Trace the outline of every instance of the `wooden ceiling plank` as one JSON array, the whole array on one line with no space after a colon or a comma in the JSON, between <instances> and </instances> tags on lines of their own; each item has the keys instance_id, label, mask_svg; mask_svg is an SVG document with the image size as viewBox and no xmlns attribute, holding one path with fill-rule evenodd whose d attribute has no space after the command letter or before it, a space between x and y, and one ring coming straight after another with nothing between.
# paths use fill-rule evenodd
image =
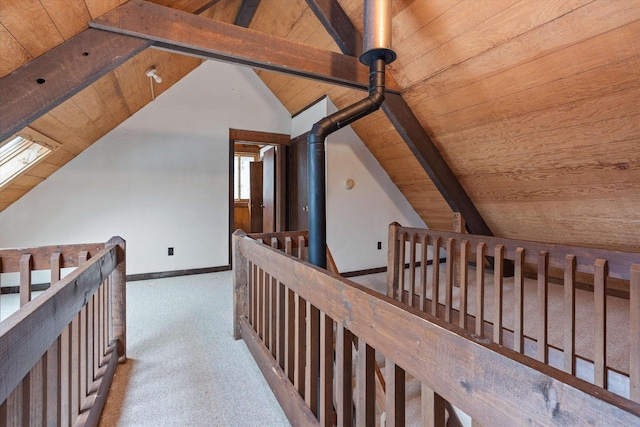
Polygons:
<instances>
[{"instance_id":1,"label":"wooden ceiling plank","mask_svg":"<svg viewBox=\"0 0 640 427\"><path fill-rule=\"evenodd\" d=\"M67 40L89 27L87 23L92 20L84 0L65 0L64 7L60 7L60 0L40 0L40 2L53 22L55 26L65 40Z\"/></svg>"},{"instance_id":2,"label":"wooden ceiling plank","mask_svg":"<svg viewBox=\"0 0 640 427\"><path fill-rule=\"evenodd\" d=\"M155 41L156 46L187 54L239 64L261 69L267 69L352 87L363 89L368 88L368 70L354 58L314 48L284 39L263 34L236 26L218 22L159 6L143 1L134 0L91 22L92 27L145 38Z\"/></svg>"},{"instance_id":3,"label":"wooden ceiling plank","mask_svg":"<svg viewBox=\"0 0 640 427\"><path fill-rule=\"evenodd\" d=\"M222 0L214 7L213 14L210 19L222 22L233 23L240 7L240 3L236 0Z\"/></svg>"},{"instance_id":4,"label":"wooden ceiling plank","mask_svg":"<svg viewBox=\"0 0 640 427\"><path fill-rule=\"evenodd\" d=\"M400 94L387 93L385 101L381 107L402 138L418 160L452 210L456 212L460 212L465 219L470 232L474 234L493 235L488 226L464 189L420 123ZM331 22L327 17L320 22ZM337 1L334 7L340 7Z\"/></svg>"},{"instance_id":5,"label":"wooden ceiling plank","mask_svg":"<svg viewBox=\"0 0 640 427\"><path fill-rule=\"evenodd\" d=\"M135 57L130 59L123 64L113 70L114 75L123 94L125 102L127 103L130 113L133 114L139 110L145 105L142 99L138 82L137 72L135 72Z\"/></svg>"},{"instance_id":6,"label":"wooden ceiling plank","mask_svg":"<svg viewBox=\"0 0 640 427\"><path fill-rule=\"evenodd\" d=\"M150 45L149 41L129 37L93 29L87 29L66 42L52 49L11 74L0 79L0 97L5 101L0 104L0 140L4 139L72 96L143 49Z\"/></svg>"},{"instance_id":7,"label":"wooden ceiling plank","mask_svg":"<svg viewBox=\"0 0 640 427\"><path fill-rule=\"evenodd\" d=\"M117 122L98 93L94 86L90 85L78 93L71 99L101 131L103 135L107 133L117 126Z\"/></svg>"},{"instance_id":8,"label":"wooden ceiling plank","mask_svg":"<svg viewBox=\"0 0 640 427\"><path fill-rule=\"evenodd\" d=\"M12 72L16 69L29 62L33 58L11 33L0 23L0 57L3 59L0 62L0 78Z\"/></svg>"},{"instance_id":9,"label":"wooden ceiling plank","mask_svg":"<svg viewBox=\"0 0 640 427\"><path fill-rule=\"evenodd\" d=\"M32 122L29 126L39 132L61 143L63 149L76 155L83 151L88 146L92 143L84 140L54 117L51 113L47 113ZM97 129L93 123L89 123L93 128ZM68 105L78 107L72 102ZM52 110L53 115L57 113Z\"/></svg>"},{"instance_id":10,"label":"wooden ceiling plank","mask_svg":"<svg viewBox=\"0 0 640 427\"><path fill-rule=\"evenodd\" d=\"M118 81L115 75L115 70L108 73L104 76L93 83L93 86L118 124L123 122L132 115Z\"/></svg>"},{"instance_id":11,"label":"wooden ceiling plank","mask_svg":"<svg viewBox=\"0 0 640 427\"><path fill-rule=\"evenodd\" d=\"M126 1L127 0L84 0L86 4L88 10L90 14L93 19L113 9Z\"/></svg>"},{"instance_id":12,"label":"wooden ceiling plank","mask_svg":"<svg viewBox=\"0 0 640 427\"><path fill-rule=\"evenodd\" d=\"M491 99L469 107L436 117L431 117L429 123L434 133L439 134L447 134L453 131L457 132L537 111L558 107L599 97L605 97L617 92L633 89L640 87L640 54L633 57L609 63L609 64L553 81L549 83L520 91L495 99ZM411 95L413 88L406 96L408 103L413 104Z\"/></svg>"},{"instance_id":13,"label":"wooden ceiling plank","mask_svg":"<svg viewBox=\"0 0 640 427\"><path fill-rule=\"evenodd\" d=\"M0 5L0 21L6 28L20 43L32 57L37 57L63 42L63 38L44 8L38 0L22 0L20 1L3 1Z\"/></svg>"}]
</instances>

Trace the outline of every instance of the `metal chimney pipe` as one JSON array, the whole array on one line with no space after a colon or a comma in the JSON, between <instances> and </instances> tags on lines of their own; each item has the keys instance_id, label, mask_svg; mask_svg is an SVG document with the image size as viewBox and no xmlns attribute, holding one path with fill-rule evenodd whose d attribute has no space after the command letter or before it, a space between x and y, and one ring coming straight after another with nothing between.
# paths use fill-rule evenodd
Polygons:
<instances>
[{"instance_id":1,"label":"metal chimney pipe","mask_svg":"<svg viewBox=\"0 0 640 427\"><path fill-rule=\"evenodd\" d=\"M361 63L369 66L369 96L321 120L314 124L308 136L308 176L309 210L309 262L322 268L326 268L326 196L325 173L325 140L328 135L379 109L384 100L385 80L385 65L396 59L396 55L391 49L391 0L365 0L365 38L364 47L365 51L360 58Z\"/></svg>"},{"instance_id":2,"label":"metal chimney pipe","mask_svg":"<svg viewBox=\"0 0 640 427\"><path fill-rule=\"evenodd\" d=\"M387 65L396 59L396 55L391 48L392 21L391 8L391 0L365 0L364 9L364 51L359 60L366 65L370 65L371 59L377 57L383 56Z\"/></svg>"}]
</instances>

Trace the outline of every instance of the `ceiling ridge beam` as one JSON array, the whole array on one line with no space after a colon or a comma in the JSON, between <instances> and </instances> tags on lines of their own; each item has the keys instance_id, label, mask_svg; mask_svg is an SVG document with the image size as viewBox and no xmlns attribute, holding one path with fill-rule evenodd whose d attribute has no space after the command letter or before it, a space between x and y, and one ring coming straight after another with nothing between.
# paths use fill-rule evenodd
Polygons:
<instances>
[{"instance_id":1,"label":"ceiling ridge beam","mask_svg":"<svg viewBox=\"0 0 640 427\"><path fill-rule=\"evenodd\" d=\"M385 102L381 105L383 110L401 137L405 142L452 210L461 213L465 220L469 231L474 234L493 235L489 227L433 142L402 96L400 93L387 93ZM354 25L345 24L345 19L351 21L342 8L336 0L305 0L309 6L341 49L345 55L357 55L360 50L352 46L352 40L363 40ZM388 72L388 80L393 81L392 77Z\"/></svg>"},{"instance_id":2,"label":"ceiling ridge beam","mask_svg":"<svg viewBox=\"0 0 640 427\"><path fill-rule=\"evenodd\" d=\"M368 68L359 62L356 58L327 50L320 49L234 25L216 21L140 0L133 0L114 9L89 23L91 27L126 35L142 38L153 42L154 47L207 59L217 60L264 70L272 71L362 90L368 90L369 80ZM389 90L393 93L399 91L398 86L390 85Z\"/></svg>"}]
</instances>

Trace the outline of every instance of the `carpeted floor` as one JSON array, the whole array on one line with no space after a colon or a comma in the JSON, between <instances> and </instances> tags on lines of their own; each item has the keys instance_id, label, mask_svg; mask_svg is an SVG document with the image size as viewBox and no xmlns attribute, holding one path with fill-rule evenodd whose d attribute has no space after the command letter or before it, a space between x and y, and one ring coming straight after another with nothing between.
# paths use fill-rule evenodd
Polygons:
<instances>
[{"instance_id":1,"label":"carpeted floor","mask_svg":"<svg viewBox=\"0 0 640 427\"><path fill-rule=\"evenodd\" d=\"M119 367L100 423L101 427L124 426L288 426L289 423L243 341L234 341L232 334L232 272L216 273L155 280L131 282L127 284L127 317L128 361Z\"/></svg>"}]
</instances>

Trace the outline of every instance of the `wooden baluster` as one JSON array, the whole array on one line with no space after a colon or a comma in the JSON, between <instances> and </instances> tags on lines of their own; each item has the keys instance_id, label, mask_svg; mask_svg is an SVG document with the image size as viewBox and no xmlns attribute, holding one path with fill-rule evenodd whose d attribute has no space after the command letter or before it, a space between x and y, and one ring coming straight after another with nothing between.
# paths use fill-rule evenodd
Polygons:
<instances>
[{"instance_id":1,"label":"wooden baluster","mask_svg":"<svg viewBox=\"0 0 640 427\"><path fill-rule=\"evenodd\" d=\"M61 395L60 391L61 387L61 338L57 338L52 344L46 352L46 377L45 402L46 408L44 425L51 426L57 426L61 425Z\"/></svg>"},{"instance_id":2,"label":"wooden baluster","mask_svg":"<svg viewBox=\"0 0 640 427\"><path fill-rule=\"evenodd\" d=\"M398 289L399 283L399 275L400 269L399 264L400 254L399 256L400 246L398 241L399 237L398 234L400 226L397 222L395 222L389 225L389 235L388 240L389 244L387 258L387 296L397 300L396 289Z\"/></svg>"},{"instance_id":3,"label":"wooden baluster","mask_svg":"<svg viewBox=\"0 0 640 427\"><path fill-rule=\"evenodd\" d=\"M406 411L406 396L405 371L394 363L391 359L386 358L385 374L386 372L386 400L385 404L386 416L386 426L400 427L405 425Z\"/></svg>"},{"instance_id":4,"label":"wooden baluster","mask_svg":"<svg viewBox=\"0 0 640 427\"><path fill-rule=\"evenodd\" d=\"M631 266L630 277L630 304L629 308L630 316L630 400L640 403L640 264L635 264Z\"/></svg>"},{"instance_id":5,"label":"wooden baluster","mask_svg":"<svg viewBox=\"0 0 640 427\"><path fill-rule=\"evenodd\" d=\"M258 294L258 273L257 266L250 261L249 269L250 273L250 322L256 332L258 332L257 323L257 316Z\"/></svg>"},{"instance_id":6,"label":"wooden baluster","mask_svg":"<svg viewBox=\"0 0 640 427\"><path fill-rule=\"evenodd\" d=\"M59 339L60 341L60 357L59 361L60 371L60 418L63 422L59 425L71 425L71 415L70 411L71 405L71 353L71 325L68 325L63 331Z\"/></svg>"},{"instance_id":7,"label":"wooden baluster","mask_svg":"<svg viewBox=\"0 0 640 427\"><path fill-rule=\"evenodd\" d=\"M87 395L88 385L88 356L87 352L88 348L88 339L87 306L86 304L81 307L79 318L79 346L78 350L79 364L79 379L79 405L82 405ZM79 256L79 267L85 264L89 258L89 253L86 251L82 251Z\"/></svg>"},{"instance_id":8,"label":"wooden baluster","mask_svg":"<svg viewBox=\"0 0 640 427\"><path fill-rule=\"evenodd\" d=\"M99 311L100 305L99 292L99 288L92 298L94 307L93 311L94 313L93 323L94 349L94 372L96 375L100 367L101 355L99 350L100 334L100 316ZM105 286L105 283L103 282L100 287Z\"/></svg>"},{"instance_id":9,"label":"wooden baluster","mask_svg":"<svg viewBox=\"0 0 640 427\"><path fill-rule=\"evenodd\" d=\"M514 276L514 300L515 304L514 311L514 350L520 353L524 353L524 336L523 332L524 322L524 259L525 249L518 247L515 252L514 263L515 263Z\"/></svg>"},{"instance_id":10,"label":"wooden baluster","mask_svg":"<svg viewBox=\"0 0 640 427\"><path fill-rule=\"evenodd\" d=\"M253 289L253 263L247 260L247 282L248 288L247 292L248 308L247 318L250 325L254 326L254 318L253 314L254 302L253 300L255 293ZM236 325L234 325L234 340L236 337ZM238 327L238 336L242 336L241 335ZM234 290L236 289L234 285Z\"/></svg>"},{"instance_id":11,"label":"wooden baluster","mask_svg":"<svg viewBox=\"0 0 640 427\"><path fill-rule=\"evenodd\" d=\"M427 298L427 278L428 256L428 235L425 234L421 240L421 256L420 293L420 302L419 309L424 312L428 311L426 302Z\"/></svg>"},{"instance_id":12,"label":"wooden baluster","mask_svg":"<svg viewBox=\"0 0 640 427\"><path fill-rule=\"evenodd\" d=\"M566 255L565 260L564 283L564 346L563 350L564 356L564 371L575 376L575 287L576 265L576 259L575 255Z\"/></svg>"},{"instance_id":13,"label":"wooden baluster","mask_svg":"<svg viewBox=\"0 0 640 427\"><path fill-rule=\"evenodd\" d=\"M296 306L295 337L296 335L295 352L296 356L295 361L295 375L294 382L299 394L304 398L305 396L305 373L306 351L306 301L298 295L296 295ZM300 260L304 260L304 254L305 240L303 236L298 236L298 257Z\"/></svg>"},{"instance_id":14,"label":"wooden baluster","mask_svg":"<svg viewBox=\"0 0 640 427\"><path fill-rule=\"evenodd\" d=\"M502 344L503 310L503 300L502 296L503 292L503 276L504 254L504 246L500 245L495 246L494 271L494 305L493 312L494 318L493 341L498 344Z\"/></svg>"},{"instance_id":15,"label":"wooden baluster","mask_svg":"<svg viewBox=\"0 0 640 427\"><path fill-rule=\"evenodd\" d=\"M284 369L290 382L294 383L294 375L295 341L295 293L286 287L285 311L284 352ZM291 237L285 237L285 253L292 256L292 247L293 243Z\"/></svg>"},{"instance_id":16,"label":"wooden baluster","mask_svg":"<svg viewBox=\"0 0 640 427\"><path fill-rule=\"evenodd\" d=\"M334 323L332 319L324 313L321 313L320 326L320 396L319 420L322 426L332 427L334 425L333 398L333 373L334 351L334 332L333 334Z\"/></svg>"},{"instance_id":17,"label":"wooden baluster","mask_svg":"<svg viewBox=\"0 0 640 427\"><path fill-rule=\"evenodd\" d=\"M70 362L70 370L69 374L70 378L70 396L71 394L70 410L71 424L74 425L79 414L80 406L80 353L80 314L78 313L72 320L70 331L71 333Z\"/></svg>"},{"instance_id":18,"label":"wooden baluster","mask_svg":"<svg viewBox=\"0 0 640 427\"><path fill-rule=\"evenodd\" d=\"M484 337L484 308L485 274L485 269L484 260L486 252L486 245L483 241L477 244L476 257L476 313L475 334L480 337Z\"/></svg>"},{"instance_id":19,"label":"wooden baluster","mask_svg":"<svg viewBox=\"0 0 640 427\"><path fill-rule=\"evenodd\" d=\"M406 302L404 295L405 283L405 263L406 237L406 233L402 232L400 235L399 256L398 260L399 266L399 272L398 285L396 299L401 302Z\"/></svg>"},{"instance_id":20,"label":"wooden baluster","mask_svg":"<svg viewBox=\"0 0 640 427\"><path fill-rule=\"evenodd\" d=\"M357 352L358 356L356 372L356 426L366 427L375 425L375 350L371 347L363 340L359 338L358 348Z\"/></svg>"},{"instance_id":21,"label":"wooden baluster","mask_svg":"<svg viewBox=\"0 0 640 427\"><path fill-rule=\"evenodd\" d=\"M318 415L318 380L320 365L319 355L320 351L320 313L317 307L308 302L307 303L306 344L307 342L306 357L305 394L305 402L314 414Z\"/></svg>"},{"instance_id":22,"label":"wooden baluster","mask_svg":"<svg viewBox=\"0 0 640 427\"><path fill-rule=\"evenodd\" d=\"M279 344L277 338L279 326L279 314L282 310L280 309L279 284L276 277L271 276L270 285L271 294L269 307L270 313L270 346L271 352L278 362L278 364L282 366L282 361L278 351ZM278 238L271 238L271 248L278 249Z\"/></svg>"},{"instance_id":23,"label":"wooden baluster","mask_svg":"<svg viewBox=\"0 0 640 427\"><path fill-rule=\"evenodd\" d=\"M537 359L545 364L548 363L547 341L548 311L548 254L545 250L539 253L538 262L538 275L537 279L538 285L537 297L538 301L538 313L537 352Z\"/></svg>"},{"instance_id":24,"label":"wooden baluster","mask_svg":"<svg viewBox=\"0 0 640 427\"><path fill-rule=\"evenodd\" d=\"M353 419L353 402L352 397L353 391L352 386L353 371L352 348L353 339L352 332L337 323L336 330L336 377L337 427L351 427Z\"/></svg>"},{"instance_id":25,"label":"wooden baluster","mask_svg":"<svg viewBox=\"0 0 640 427\"><path fill-rule=\"evenodd\" d=\"M264 311L265 303L265 293L264 289L265 274L263 270L258 266L258 289L257 293L258 297L258 303L257 305L258 309L257 322L258 332L259 336L264 343L265 341L265 315Z\"/></svg>"},{"instance_id":26,"label":"wooden baluster","mask_svg":"<svg viewBox=\"0 0 640 427\"><path fill-rule=\"evenodd\" d=\"M46 352L36 363L30 371L30 392L28 418L30 421L30 425L44 425L46 414Z\"/></svg>"},{"instance_id":27,"label":"wooden baluster","mask_svg":"<svg viewBox=\"0 0 640 427\"><path fill-rule=\"evenodd\" d=\"M461 244L460 254L459 271L460 303L459 301L459 326L465 330L467 327L467 314L468 292L468 268L469 246L469 240L464 240Z\"/></svg>"},{"instance_id":28,"label":"wooden baluster","mask_svg":"<svg viewBox=\"0 0 640 427\"><path fill-rule=\"evenodd\" d=\"M52 254L50 261L50 271L51 275L50 282L51 286L54 286L61 278L61 255L58 251Z\"/></svg>"},{"instance_id":29,"label":"wooden baluster","mask_svg":"<svg viewBox=\"0 0 640 427\"><path fill-rule=\"evenodd\" d=\"M446 274L445 295L445 322L451 322L452 314L452 299L453 277L453 270L455 254L455 239L449 238L447 242Z\"/></svg>"},{"instance_id":30,"label":"wooden baluster","mask_svg":"<svg viewBox=\"0 0 640 427\"><path fill-rule=\"evenodd\" d=\"M410 247L409 254L409 292L408 296L407 303L413 307L417 307L417 302L415 297L416 289L415 283L416 273L416 249L417 243L416 241L417 237L415 233L411 235L409 242Z\"/></svg>"},{"instance_id":31,"label":"wooden baluster","mask_svg":"<svg viewBox=\"0 0 640 427\"><path fill-rule=\"evenodd\" d=\"M26 305L31 299L31 272L32 254L22 254L20 261L20 307Z\"/></svg>"},{"instance_id":32,"label":"wooden baluster","mask_svg":"<svg viewBox=\"0 0 640 427\"><path fill-rule=\"evenodd\" d=\"M260 278L261 272L257 265L253 263L253 275L252 279L253 283L253 289L254 291L252 299L253 299L253 319L254 321L253 325L254 329L259 337L261 332L260 325L260 310L259 308L261 296L260 287Z\"/></svg>"},{"instance_id":33,"label":"wooden baluster","mask_svg":"<svg viewBox=\"0 0 640 427\"><path fill-rule=\"evenodd\" d=\"M270 332L271 330L270 326L271 324L270 320L271 318L270 314L271 288L271 279L269 274L265 271L263 271L263 279L264 277L263 286L263 341L266 347L271 350Z\"/></svg>"},{"instance_id":34,"label":"wooden baluster","mask_svg":"<svg viewBox=\"0 0 640 427\"><path fill-rule=\"evenodd\" d=\"M427 427L445 427L445 400L431 389L423 383L421 383L421 400L422 426Z\"/></svg>"},{"instance_id":35,"label":"wooden baluster","mask_svg":"<svg viewBox=\"0 0 640 427\"><path fill-rule=\"evenodd\" d=\"M438 317L439 294L440 278L439 274L440 260L440 237L435 237L433 240L433 245L432 254L433 258L432 267L432 290L431 313L434 317Z\"/></svg>"},{"instance_id":36,"label":"wooden baluster","mask_svg":"<svg viewBox=\"0 0 640 427\"><path fill-rule=\"evenodd\" d=\"M607 389L607 384L606 347L606 322L607 318L606 313L606 278L608 274L608 264L606 260L602 259L597 259L595 263L594 280L594 292L595 326L595 344L594 367L594 381L595 385Z\"/></svg>"}]
</instances>

